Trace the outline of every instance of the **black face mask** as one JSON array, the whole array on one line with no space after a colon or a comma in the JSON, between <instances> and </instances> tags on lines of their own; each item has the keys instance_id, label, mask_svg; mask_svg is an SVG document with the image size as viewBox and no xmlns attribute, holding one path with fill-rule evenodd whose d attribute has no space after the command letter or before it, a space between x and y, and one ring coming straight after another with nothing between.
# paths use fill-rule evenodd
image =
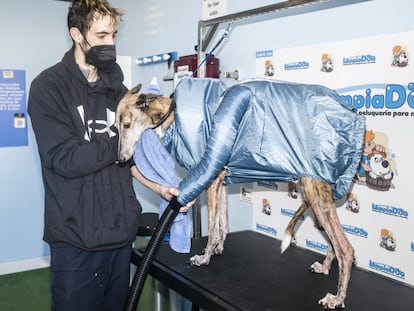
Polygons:
<instances>
[{"instance_id":1,"label":"black face mask","mask_svg":"<svg viewBox=\"0 0 414 311\"><path fill-rule=\"evenodd\" d=\"M109 72L112 68L116 62L116 52L115 45L99 45L91 47L85 56L86 62L92 65L105 72Z\"/></svg>"}]
</instances>

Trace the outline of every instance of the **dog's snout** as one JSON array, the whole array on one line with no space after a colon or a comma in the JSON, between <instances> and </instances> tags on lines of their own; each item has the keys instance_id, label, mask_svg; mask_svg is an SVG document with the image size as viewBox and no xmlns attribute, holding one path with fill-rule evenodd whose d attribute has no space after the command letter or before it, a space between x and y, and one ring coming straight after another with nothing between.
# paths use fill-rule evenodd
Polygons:
<instances>
[{"instance_id":1,"label":"dog's snout","mask_svg":"<svg viewBox=\"0 0 414 311\"><path fill-rule=\"evenodd\" d=\"M389 164L389 161L385 160L381 162L383 163L382 164L383 168L388 168Z\"/></svg>"}]
</instances>

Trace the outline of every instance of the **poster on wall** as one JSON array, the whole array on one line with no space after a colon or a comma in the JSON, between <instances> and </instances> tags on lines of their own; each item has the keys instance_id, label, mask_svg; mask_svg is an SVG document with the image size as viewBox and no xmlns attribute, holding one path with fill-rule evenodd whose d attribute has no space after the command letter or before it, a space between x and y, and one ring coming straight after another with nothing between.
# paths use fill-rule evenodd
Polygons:
<instances>
[{"instance_id":1,"label":"poster on wall","mask_svg":"<svg viewBox=\"0 0 414 311\"><path fill-rule=\"evenodd\" d=\"M0 70L0 147L24 146L28 146L28 139L27 124L26 120L27 116L26 109L26 95L25 72L24 70Z\"/></svg>"},{"instance_id":2,"label":"poster on wall","mask_svg":"<svg viewBox=\"0 0 414 311\"><path fill-rule=\"evenodd\" d=\"M203 0L202 3L202 18L203 20L207 20L215 18L226 15L227 9L227 0Z\"/></svg>"},{"instance_id":3,"label":"poster on wall","mask_svg":"<svg viewBox=\"0 0 414 311\"><path fill-rule=\"evenodd\" d=\"M414 220L411 195L412 181L412 156L414 149L411 135L414 131L414 98L413 63L410 56L414 51L413 32L404 32L315 45L276 50L260 51L256 53L256 72L258 77L311 84L320 84L335 90L360 114L366 117L366 127L363 150L359 168L355 175L353 186L347 196L336 203L343 228L355 249L356 262L359 267L414 286ZM287 224L301 202L294 184L281 184L276 192L256 185L253 201L255 208L254 225L256 229L267 228L265 233L272 232L275 237L281 239ZM296 235L297 245L325 254L329 244L322 234L315 228L312 217L304 217L300 222ZM272 75L268 74L270 63Z\"/></svg>"},{"instance_id":4,"label":"poster on wall","mask_svg":"<svg viewBox=\"0 0 414 311\"><path fill-rule=\"evenodd\" d=\"M257 51L256 54L256 77L261 77L270 78L274 77L273 56L273 50L265 50L263 51Z\"/></svg>"}]
</instances>

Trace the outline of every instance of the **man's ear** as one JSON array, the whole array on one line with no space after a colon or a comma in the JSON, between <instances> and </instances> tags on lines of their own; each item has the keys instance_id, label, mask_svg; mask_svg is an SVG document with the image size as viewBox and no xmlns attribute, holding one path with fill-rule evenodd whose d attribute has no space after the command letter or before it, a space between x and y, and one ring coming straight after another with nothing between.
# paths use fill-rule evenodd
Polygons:
<instances>
[{"instance_id":1,"label":"man's ear","mask_svg":"<svg viewBox=\"0 0 414 311\"><path fill-rule=\"evenodd\" d=\"M82 40L83 40L83 36L78 28L74 27L71 27L69 31L72 39L75 43L81 44Z\"/></svg>"}]
</instances>

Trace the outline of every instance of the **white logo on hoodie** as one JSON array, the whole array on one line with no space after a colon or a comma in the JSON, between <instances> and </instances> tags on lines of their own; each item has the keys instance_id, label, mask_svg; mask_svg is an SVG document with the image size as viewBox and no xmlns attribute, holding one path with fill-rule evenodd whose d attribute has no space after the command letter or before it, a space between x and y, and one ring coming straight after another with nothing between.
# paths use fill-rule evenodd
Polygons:
<instances>
[{"instance_id":1,"label":"white logo on hoodie","mask_svg":"<svg viewBox=\"0 0 414 311\"><path fill-rule=\"evenodd\" d=\"M107 120L95 120L95 128L91 127L94 121L92 120L87 120L86 125L87 123L87 130L85 130L84 140L90 141L91 135L93 131L98 134L107 133L108 133L109 137L117 136L116 135L116 133L111 130L111 126L113 126L115 122L115 112L110 110L107 108L106 110ZM77 107L77 109L84 125L85 125L84 109L85 108L81 105Z\"/></svg>"}]
</instances>

